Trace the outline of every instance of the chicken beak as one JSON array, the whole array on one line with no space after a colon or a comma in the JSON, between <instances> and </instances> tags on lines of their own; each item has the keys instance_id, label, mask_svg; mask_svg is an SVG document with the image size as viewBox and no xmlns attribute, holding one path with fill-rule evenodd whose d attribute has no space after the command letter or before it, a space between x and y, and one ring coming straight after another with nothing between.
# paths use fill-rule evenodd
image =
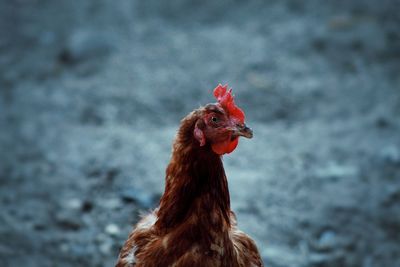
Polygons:
<instances>
[{"instance_id":1,"label":"chicken beak","mask_svg":"<svg viewBox=\"0 0 400 267\"><path fill-rule=\"evenodd\" d=\"M235 128L235 130L233 134L236 136L240 136L244 137L249 138L249 139L253 137L253 133L252 129L246 126L246 124L242 123L244 124L237 124Z\"/></svg>"}]
</instances>

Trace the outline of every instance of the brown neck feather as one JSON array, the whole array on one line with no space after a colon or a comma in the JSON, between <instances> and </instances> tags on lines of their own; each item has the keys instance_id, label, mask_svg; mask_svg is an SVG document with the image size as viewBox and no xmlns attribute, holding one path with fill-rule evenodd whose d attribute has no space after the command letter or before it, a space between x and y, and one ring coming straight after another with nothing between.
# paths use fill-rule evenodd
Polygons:
<instances>
[{"instance_id":1,"label":"brown neck feather","mask_svg":"<svg viewBox=\"0 0 400 267\"><path fill-rule=\"evenodd\" d=\"M183 120L174 143L172 157L166 171L166 185L164 194L161 199L159 209L157 213L158 217L156 225L160 229L169 229L180 225L193 218L192 224L202 227L206 227L213 226L214 230L226 226L230 226L230 199L227 181L222 162L221 157L213 152L209 144L201 147L198 142L193 136L193 130L196 122L200 115L198 111L194 111Z\"/></svg>"}]
</instances>

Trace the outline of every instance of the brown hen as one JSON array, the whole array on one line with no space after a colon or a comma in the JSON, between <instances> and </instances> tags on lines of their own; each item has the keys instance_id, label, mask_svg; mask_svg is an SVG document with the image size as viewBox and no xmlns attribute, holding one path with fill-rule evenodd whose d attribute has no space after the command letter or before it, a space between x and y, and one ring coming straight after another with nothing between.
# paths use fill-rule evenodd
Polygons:
<instances>
[{"instance_id":1,"label":"brown hen","mask_svg":"<svg viewBox=\"0 0 400 267\"><path fill-rule=\"evenodd\" d=\"M180 267L208 267L237 267L264 266L254 241L247 235L237 228L235 215L230 208L230 199L227 180L221 159L222 155L233 151L237 146L239 136L252 138L252 130L245 125L243 111L235 105L231 91L225 86L219 85L213 92L218 101L214 104L209 104L193 111L182 120L173 147L171 160L166 170L166 182L165 191L160 201L160 205L153 212L141 219L129 236L120 253L116 267L165 267L169 266Z\"/></svg>"}]
</instances>

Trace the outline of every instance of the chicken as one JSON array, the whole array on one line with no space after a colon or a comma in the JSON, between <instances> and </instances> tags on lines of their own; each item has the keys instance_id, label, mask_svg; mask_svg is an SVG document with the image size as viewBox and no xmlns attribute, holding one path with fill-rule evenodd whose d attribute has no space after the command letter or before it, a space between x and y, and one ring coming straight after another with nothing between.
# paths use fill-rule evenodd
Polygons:
<instances>
[{"instance_id":1,"label":"chicken","mask_svg":"<svg viewBox=\"0 0 400 267\"><path fill-rule=\"evenodd\" d=\"M166 182L165 191L160 201L159 207L139 221L121 250L116 267L165 267L169 266L180 267L214 266L229 267L255 267L264 266L254 241L237 227L235 215L230 208L230 199L227 180L222 161L222 155L232 152L236 147L240 136L252 138L253 134L251 129L244 124L245 116L242 110L236 106L231 91L226 86L218 85L214 90L214 95L217 99L217 103L208 104L193 111L182 120L173 147L171 160L166 170Z\"/></svg>"}]
</instances>

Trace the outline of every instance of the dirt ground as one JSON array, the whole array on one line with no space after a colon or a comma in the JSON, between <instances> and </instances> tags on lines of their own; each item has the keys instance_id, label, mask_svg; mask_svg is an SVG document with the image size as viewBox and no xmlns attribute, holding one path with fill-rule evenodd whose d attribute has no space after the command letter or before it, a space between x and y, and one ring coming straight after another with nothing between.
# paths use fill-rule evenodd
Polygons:
<instances>
[{"instance_id":1,"label":"dirt ground","mask_svg":"<svg viewBox=\"0 0 400 267\"><path fill-rule=\"evenodd\" d=\"M298 0L172 1L96 0L80 1L58 0L2 0L0 6L0 266L113 266L120 247L140 214L156 206L164 188L164 171L169 159L173 139L181 118L198 106L214 101L210 91L219 83L228 83L233 87L238 105L246 111L247 123L254 129L254 139L241 141L236 151L224 158L231 194L232 209L237 213L239 226L256 240L267 267L400 267L400 1L302 1Z\"/></svg>"}]
</instances>

